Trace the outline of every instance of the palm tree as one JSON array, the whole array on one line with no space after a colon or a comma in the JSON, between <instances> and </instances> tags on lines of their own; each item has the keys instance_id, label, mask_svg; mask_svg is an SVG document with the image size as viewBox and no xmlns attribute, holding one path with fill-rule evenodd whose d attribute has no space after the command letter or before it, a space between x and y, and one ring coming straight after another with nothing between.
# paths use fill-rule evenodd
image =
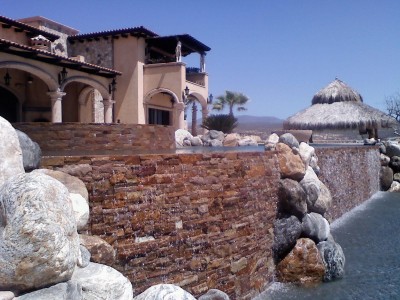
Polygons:
<instances>
[{"instance_id":1,"label":"palm tree","mask_svg":"<svg viewBox=\"0 0 400 300\"><path fill-rule=\"evenodd\" d=\"M198 109L196 103L196 99L194 98L188 98L185 104L185 113L184 111L185 117L187 113L187 109L189 109L189 106L192 105L192 119L191 134L194 136L198 135L197 134L197 111ZM186 121L186 116L185 119Z\"/></svg>"},{"instance_id":2,"label":"palm tree","mask_svg":"<svg viewBox=\"0 0 400 300\"><path fill-rule=\"evenodd\" d=\"M227 105L229 108L229 115L233 117L233 110L234 106L238 106L236 110L241 111L247 110L244 106L249 100L249 98L245 95L241 93L229 91L225 91L225 95L218 96L217 99L216 103L213 105L213 109L218 111L223 110Z\"/></svg>"}]
</instances>

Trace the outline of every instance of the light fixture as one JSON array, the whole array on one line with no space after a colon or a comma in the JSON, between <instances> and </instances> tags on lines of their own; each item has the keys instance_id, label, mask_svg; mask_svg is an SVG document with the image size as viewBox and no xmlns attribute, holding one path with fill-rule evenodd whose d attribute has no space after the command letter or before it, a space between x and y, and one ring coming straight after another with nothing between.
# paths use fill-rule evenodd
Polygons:
<instances>
[{"instance_id":1,"label":"light fixture","mask_svg":"<svg viewBox=\"0 0 400 300\"><path fill-rule=\"evenodd\" d=\"M112 81L109 85L109 94L112 94L110 93L115 92L116 88L116 84L117 84L115 79L114 77Z\"/></svg>"},{"instance_id":2,"label":"light fixture","mask_svg":"<svg viewBox=\"0 0 400 300\"><path fill-rule=\"evenodd\" d=\"M170 100L172 106L173 108L175 104L175 100L172 96Z\"/></svg>"},{"instance_id":3,"label":"light fixture","mask_svg":"<svg viewBox=\"0 0 400 300\"><path fill-rule=\"evenodd\" d=\"M4 77L4 81L6 86L9 86L10 84L11 78L13 78L9 75L8 70L8 68Z\"/></svg>"},{"instance_id":4,"label":"light fixture","mask_svg":"<svg viewBox=\"0 0 400 300\"><path fill-rule=\"evenodd\" d=\"M211 94L210 94L207 100L207 104L212 104L213 99L213 95Z\"/></svg>"},{"instance_id":5,"label":"light fixture","mask_svg":"<svg viewBox=\"0 0 400 300\"><path fill-rule=\"evenodd\" d=\"M58 78L59 84L62 84L66 78L68 74L68 72L67 72L65 67L63 67L62 71L58 74Z\"/></svg>"},{"instance_id":6,"label":"light fixture","mask_svg":"<svg viewBox=\"0 0 400 300\"><path fill-rule=\"evenodd\" d=\"M190 90L187 85L186 88L184 90L185 96L189 96Z\"/></svg>"},{"instance_id":7,"label":"light fixture","mask_svg":"<svg viewBox=\"0 0 400 300\"><path fill-rule=\"evenodd\" d=\"M33 77L30 75L28 75L27 79L27 83L30 84L34 83L33 82Z\"/></svg>"}]
</instances>

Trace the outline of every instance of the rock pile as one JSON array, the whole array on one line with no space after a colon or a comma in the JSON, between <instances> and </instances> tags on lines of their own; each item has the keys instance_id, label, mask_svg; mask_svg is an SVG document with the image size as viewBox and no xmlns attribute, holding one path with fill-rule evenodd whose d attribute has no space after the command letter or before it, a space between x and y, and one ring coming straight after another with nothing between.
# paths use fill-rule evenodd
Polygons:
<instances>
[{"instance_id":1,"label":"rock pile","mask_svg":"<svg viewBox=\"0 0 400 300\"><path fill-rule=\"evenodd\" d=\"M85 227L89 217L88 194L84 184L78 179L62 172L46 170L32 170L38 167L40 160L40 150L27 136L17 132L7 121L0 117L0 140L8 142L0 144L0 153L2 157L0 164L0 279L0 299L30 299L110 299L131 300L133 296L132 285L122 274L108 266L90 262L91 253L82 245L77 230ZM24 148L22 152L20 142Z\"/></svg>"},{"instance_id":2,"label":"rock pile","mask_svg":"<svg viewBox=\"0 0 400 300\"><path fill-rule=\"evenodd\" d=\"M260 137L256 136L243 136L243 137L236 133L226 134L220 131L212 130L208 131L205 135L193 136L187 131L182 129L180 129L175 132L176 147L204 146L209 147L220 147L224 146L226 147L249 146L258 146L258 144L262 142Z\"/></svg>"},{"instance_id":3,"label":"rock pile","mask_svg":"<svg viewBox=\"0 0 400 300\"><path fill-rule=\"evenodd\" d=\"M400 144L396 141L384 141L379 145L381 166L380 175L380 187L382 191L396 192L400 192Z\"/></svg>"},{"instance_id":4,"label":"rock pile","mask_svg":"<svg viewBox=\"0 0 400 300\"><path fill-rule=\"evenodd\" d=\"M274 227L274 243L273 248L274 258L277 265L277 278L283 282L292 282L304 284L312 284L323 281L329 281L343 277L345 259L342 249L334 240L330 232L330 226L324 215L331 204L332 198L328 189L318 178L319 169L317 164L318 160L313 147L303 142L299 143L293 135L288 132L280 136L273 134L268 138L265 146L266 150L277 150L281 175L278 198L278 212Z\"/></svg>"}]
</instances>

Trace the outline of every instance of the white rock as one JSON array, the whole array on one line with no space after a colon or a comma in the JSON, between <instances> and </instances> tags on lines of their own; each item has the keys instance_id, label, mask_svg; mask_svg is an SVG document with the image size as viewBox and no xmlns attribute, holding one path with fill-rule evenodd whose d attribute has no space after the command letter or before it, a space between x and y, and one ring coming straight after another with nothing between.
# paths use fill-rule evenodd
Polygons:
<instances>
[{"instance_id":1,"label":"white rock","mask_svg":"<svg viewBox=\"0 0 400 300\"><path fill-rule=\"evenodd\" d=\"M241 146L257 146L258 144L258 143L253 137L247 136L243 138L242 138L238 141L238 145Z\"/></svg>"},{"instance_id":2,"label":"white rock","mask_svg":"<svg viewBox=\"0 0 400 300\"><path fill-rule=\"evenodd\" d=\"M389 190L387 191L392 192L400 192L400 183L396 181L393 181Z\"/></svg>"},{"instance_id":3,"label":"white rock","mask_svg":"<svg viewBox=\"0 0 400 300\"><path fill-rule=\"evenodd\" d=\"M0 291L0 300L11 300L15 299L15 296L13 292L9 291Z\"/></svg>"},{"instance_id":4,"label":"white rock","mask_svg":"<svg viewBox=\"0 0 400 300\"><path fill-rule=\"evenodd\" d=\"M60 283L52 286L25 294L15 298L12 300L45 300L49 299L54 300L83 300L82 291L82 287L75 282L68 281L66 282Z\"/></svg>"},{"instance_id":5,"label":"white rock","mask_svg":"<svg viewBox=\"0 0 400 300\"><path fill-rule=\"evenodd\" d=\"M192 139L193 137L187 130L179 129L176 131L175 132L175 140L177 145L182 146L184 145L184 142L183 142L185 138Z\"/></svg>"},{"instance_id":6,"label":"white rock","mask_svg":"<svg viewBox=\"0 0 400 300\"><path fill-rule=\"evenodd\" d=\"M82 180L74 176L68 174L61 171L57 171L46 169L38 169L33 171L32 170L32 174L42 173L54 178L64 184L70 193L70 197L77 224L77 230L82 230L86 225L89 219L89 211L88 196L88 192L85 185Z\"/></svg>"},{"instance_id":7,"label":"white rock","mask_svg":"<svg viewBox=\"0 0 400 300\"><path fill-rule=\"evenodd\" d=\"M181 288L177 286L170 284L160 284L151 287L139 295L133 298L133 300L196 300L192 295Z\"/></svg>"},{"instance_id":8,"label":"white rock","mask_svg":"<svg viewBox=\"0 0 400 300\"><path fill-rule=\"evenodd\" d=\"M70 193L70 198L72 202L72 206L77 224L77 230L79 230L83 229L86 225L89 219L89 206L87 201L79 194Z\"/></svg>"},{"instance_id":9,"label":"white rock","mask_svg":"<svg viewBox=\"0 0 400 300\"><path fill-rule=\"evenodd\" d=\"M307 169L309 165L312 157L315 155L315 149L311 146L304 142L301 142L299 146L299 153L302 160L305 164L305 165Z\"/></svg>"},{"instance_id":10,"label":"white rock","mask_svg":"<svg viewBox=\"0 0 400 300\"><path fill-rule=\"evenodd\" d=\"M272 133L267 139L265 142L265 149L268 150L274 150L276 145L279 141L279 137L276 133Z\"/></svg>"},{"instance_id":11,"label":"white rock","mask_svg":"<svg viewBox=\"0 0 400 300\"><path fill-rule=\"evenodd\" d=\"M8 121L1 117L0 118L0 158L0 186L11 176L25 172L23 165L23 161L22 152L16 130L14 129Z\"/></svg>"},{"instance_id":12,"label":"white rock","mask_svg":"<svg viewBox=\"0 0 400 300\"><path fill-rule=\"evenodd\" d=\"M76 228L76 222L69 197L69 193L65 186L58 181L46 175L38 173L30 173L13 176L0 187L0 213L2 220L0 227L0 285L2 289L8 289L14 292L34 289L69 280L71 277L77 262L79 251L79 240Z\"/></svg>"},{"instance_id":13,"label":"white rock","mask_svg":"<svg viewBox=\"0 0 400 300\"><path fill-rule=\"evenodd\" d=\"M90 263L86 268L76 268L71 280L82 286L83 295L83 299L88 300L132 300L133 294L132 286L129 280L116 270L108 266L95 263Z\"/></svg>"}]
</instances>

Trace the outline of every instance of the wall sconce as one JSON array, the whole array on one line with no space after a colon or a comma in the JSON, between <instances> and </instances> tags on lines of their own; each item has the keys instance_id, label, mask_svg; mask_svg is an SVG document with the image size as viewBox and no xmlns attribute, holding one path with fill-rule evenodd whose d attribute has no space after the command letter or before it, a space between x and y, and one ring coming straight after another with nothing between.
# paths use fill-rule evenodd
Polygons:
<instances>
[{"instance_id":1,"label":"wall sconce","mask_svg":"<svg viewBox=\"0 0 400 300\"><path fill-rule=\"evenodd\" d=\"M189 96L190 90L187 85L186 88L184 90L185 96Z\"/></svg>"},{"instance_id":2,"label":"wall sconce","mask_svg":"<svg viewBox=\"0 0 400 300\"><path fill-rule=\"evenodd\" d=\"M10 84L11 78L13 78L9 75L8 70L8 68L4 77L4 81L6 86L9 86Z\"/></svg>"},{"instance_id":3,"label":"wall sconce","mask_svg":"<svg viewBox=\"0 0 400 300\"><path fill-rule=\"evenodd\" d=\"M58 75L58 79L60 86L63 83L67 76L68 72L67 72L65 67L64 66L62 70Z\"/></svg>"},{"instance_id":4,"label":"wall sconce","mask_svg":"<svg viewBox=\"0 0 400 300\"><path fill-rule=\"evenodd\" d=\"M207 104L212 104L213 99L213 95L211 93L207 99Z\"/></svg>"},{"instance_id":5,"label":"wall sconce","mask_svg":"<svg viewBox=\"0 0 400 300\"><path fill-rule=\"evenodd\" d=\"M116 84L117 84L115 79L114 77L112 81L109 85L109 94L111 94L111 93L116 91Z\"/></svg>"},{"instance_id":6,"label":"wall sconce","mask_svg":"<svg viewBox=\"0 0 400 300\"><path fill-rule=\"evenodd\" d=\"M33 83L33 78L30 74L27 78L27 82L29 85Z\"/></svg>"},{"instance_id":7,"label":"wall sconce","mask_svg":"<svg viewBox=\"0 0 400 300\"><path fill-rule=\"evenodd\" d=\"M170 103L171 101L171 106L174 107L175 103L175 99L172 97L171 96Z\"/></svg>"}]
</instances>

